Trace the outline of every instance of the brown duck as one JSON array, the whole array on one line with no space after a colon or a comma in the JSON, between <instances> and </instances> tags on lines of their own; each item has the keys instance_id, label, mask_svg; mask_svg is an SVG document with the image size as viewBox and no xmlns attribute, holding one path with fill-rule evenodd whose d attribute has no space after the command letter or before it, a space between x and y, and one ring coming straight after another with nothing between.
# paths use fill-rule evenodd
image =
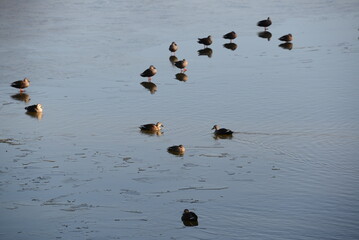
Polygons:
<instances>
[{"instance_id":1,"label":"brown duck","mask_svg":"<svg viewBox=\"0 0 359 240\"><path fill-rule=\"evenodd\" d=\"M233 41L236 37L237 39L237 34L233 31L231 32L230 32L224 35L223 36L224 39L229 39L232 43L232 39Z\"/></svg>"},{"instance_id":2,"label":"brown duck","mask_svg":"<svg viewBox=\"0 0 359 240\"><path fill-rule=\"evenodd\" d=\"M141 75L143 77L148 77L149 82L150 81L153 75L154 76L157 72L157 70L152 64L149 68L144 71Z\"/></svg>"},{"instance_id":3,"label":"brown duck","mask_svg":"<svg viewBox=\"0 0 359 240\"><path fill-rule=\"evenodd\" d=\"M266 31L267 29L272 23L271 19L270 18L269 16L267 19L259 21L257 24L257 26L261 27L265 27L264 28Z\"/></svg>"},{"instance_id":4,"label":"brown duck","mask_svg":"<svg viewBox=\"0 0 359 240\"><path fill-rule=\"evenodd\" d=\"M170 153L177 155L183 155L185 152L185 147L182 145L173 145L175 146L168 147L167 150Z\"/></svg>"},{"instance_id":5,"label":"brown duck","mask_svg":"<svg viewBox=\"0 0 359 240\"><path fill-rule=\"evenodd\" d=\"M281 41L288 42L289 42L293 40L293 38L292 34L286 34L288 35L284 35L278 39Z\"/></svg>"},{"instance_id":6,"label":"brown duck","mask_svg":"<svg viewBox=\"0 0 359 240\"><path fill-rule=\"evenodd\" d=\"M169 51L172 53L175 53L178 49L178 45L174 42L173 41L169 47Z\"/></svg>"},{"instance_id":7,"label":"brown duck","mask_svg":"<svg viewBox=\"0 0 359 240\"><path fill-rule=\"evenodd\" d=\"M152 124L145 124L140 126L140 129L143 131L160 131L162 126L163 127L164 127L162 123L160 122L155 123L157 124L150 123Z\"/></svg>"},{"instance_id":8,"label":"brown duck","mask_svg":"<svg viewBox=\"0 0 359 240\"><path fill-rule=\"evenodd\" d=\"M232 135L233 133L234 132L230 130L225 128L219 128L219 126L218 125L214 125L212 129L213 131L213 129L215 130L214 133L216 135Z\"/></svg>"},{"instance_id":9,"label":"brown duck","mask_svg":"<svg viewBox=\"0 0 359 240\"><path fill-rule=\"evenodd\" d=\"M203 46L208 46L212 44L212 38L209 34L209 36L205 38L198 38L198 43L205 45Z\"/></svg>"},{"instance_id":10,"label":"brown duck","mask_svg":"<svg viewBox=\"0 0 359 240\"><path fill-rule=\"evenodd\" d=\"M41 104L34 104L36 105L32 105L24 108L28 111L26 112L37 113L41 113L43 111L42 106Z\"/></svg>"},{"instance_id":11,"label":"brown duck","mask_svg":"<svg viewBox=\"0 0 359 240\"><path fill-rule=\"evenodd\" d=\"M23 80L19 80L12 83L11 85L12 87L20 89L20 92L22 92L24 88L25 88L29 87L30 83L31 82L27 79L29 78L24 78Z\"/></svg>"},{"instance_id":12,"label":"brown duck","mask_svg":"<svg viewBox=\"0 0 359 240\"><path fill-rule=\"evenodd\" d=\"M174 63L176 67L181 69L181 71L184 70L182 71L187 71L186 66L188 65L188 61L185 59L178 61Z\"/></svg>"}]
</instances>

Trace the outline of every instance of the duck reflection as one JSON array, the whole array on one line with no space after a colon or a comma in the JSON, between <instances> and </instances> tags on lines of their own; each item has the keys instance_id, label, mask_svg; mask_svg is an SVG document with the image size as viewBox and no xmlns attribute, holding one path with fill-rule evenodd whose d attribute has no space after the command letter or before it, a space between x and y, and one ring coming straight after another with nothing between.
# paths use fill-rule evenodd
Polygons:
<instances>
[{"instance_id":1,"label":"duck reflection","mask_svg":"<svg viewBox=\"0 0 359 240\"><path fill-rule=\"evenodd\" d=\"M180 72L182 73L177 73L175 76L176 79L180 81L186 82L188 80L188 76L184 73Z\"/></svg>"},{"instance_id":2,"label":"duck reflection","mask_svg":"<svg viewBox=\"0 0 359 240\"><path fill-rule=\"evenodd\" d=\"M140 130L141 134L152 136L161 136L165 133L160 130L155 131L147 130L141 130L143 129Z\"/></svg>"},{"instance_id":3,"label":"duck reflection","mask_svg":"<svg viewBox=\"0 0 359 240\"><path fill-rule=\"evenodd\" d=\"M210 58L212 57L213 51L211 48L208 47L203 49L198 50L198 56L208 56Z\"/></svg>"},{"instance_id":4,"label":"duck reflection","mask_svg":"<svg viewBox=\"0 0 359 240\"><path fill-rule=\"evenodd\" d=\"M43 113L41 112L26 112L26 116L27 115L31 117L36 118L39 120L41 120L43 115Z\"/></svg>"},{"instance_id":5,"label":"duck reflection","mask_svg":"<svg viewBox=\"0 0 359 240\"><path fill-rule=\"evenodd\" d=\"M258 37L267 39L269 42L272 36L271 32L267 31L261 31L263 32L258 32Z\"/></svg>"},{"instance_id":6,"label":"duck reflection","mask_svg":"<svg viewBox=\"0 0 359 240\"><path fill-rule=\"evenodd\" d=\"M198 221L182 221L184 225L190 227L194 226L198 226Z\"/></svg>"},{"instance_id":7,"label":"duck reflection","mask_svg":"<svg viewBox=\"0 0 359 240\"><path fill-rule=\"evenodd\" d=\"M293 46L293 44L289 42L285 42L287 43L283 43L279 45L278 46L284 49L291 50L292 50Z\"/></svg>"},{"instance_id":8,"label":"duck reflection","mask_svg":"<svg viewBox=\"0 0 359 240\"><path fill-rule=\"evenodd\" d=\"M179 61L178 60L178 59L175 55L171 55L169 58L169 60L173 66L175 66L175 62Z\"/></svg>"},{"instance_id":9,"label":"duck reflection","mask_svg":"<svg viewBox=\"0 0 359 240\"><path fill-rule=\"evenodd\" d=\"M229 49L233 51L236 50L237 46L237 44L233 43L225 43L227 44L223 44L223 47Z\"/></svg>"},{"instance_id":10,"label":"duck reflection","mask_svg":"<svg viewBox=\"0 0 359 240\"><path fill-rule=\"evenodd\" d=\"M148 82L144 81L144 82L139 83L145 88L149 90L151 94L154 94L157 90L157 85L152 82Z\"/></svg>"},{"instance_id":11,"label":"duck reflection","mask_svg":"<svg viewBox=\"0 0 359 240\"><path fill-rule=\"evenodd\" d=\"M213 137L215 140L224 139L232 139L233 137L233 135L213 135Z\"/></svg>"},{"instance_id":12,"label":"duck reflection","mask_svg":"<svg viewBox=\"0 0 359 240\"><path fill-rule=\"evenodd\" d=\"M11 96L14 99L19 101L23 101L27 103L31 100L29 95L27 93L21 92L16 94L15 94Z\"/></svg>"}]
</instances>

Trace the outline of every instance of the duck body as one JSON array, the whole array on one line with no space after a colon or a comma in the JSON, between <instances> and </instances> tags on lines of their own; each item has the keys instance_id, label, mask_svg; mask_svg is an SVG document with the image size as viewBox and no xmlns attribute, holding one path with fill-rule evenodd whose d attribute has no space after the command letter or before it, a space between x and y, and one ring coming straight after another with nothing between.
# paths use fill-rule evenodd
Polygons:
<instances>
[{"instance_id":1,"label":"duck body","mask_svg":"<svg viewBox=\"0 0 359 240\"><path fill-rule=\"evenodd\" d=\"M267 19L259 21L257 24L257 26L262 27L266 28L264 29L266 30L272 23L271 19L270 18L269 16Z\"/></svg>"},{"instance_id":2,"label":"duck body","mask_svg":"<svg viewBox=\"0 0 359 240\"><path fill-rule=\"evenodd\" d=\"M278 39L281 41L288 42L289 42L293 40L293 38L292 34L286 34L288 35L284 35Z\"/></svg>"},{"instance_id":3,"label":"duck body","mask_svg":"<svg viewBox=\"0 0 359 240\"><path fill-rule=\"evenodd\" d=\"M233 31L231 32L230 32L224 35L223 36L224 39L228 39L232 41L233 39L237 38L237 34Z\"/></svg>"},{"instance_id":4,"label":"duck body","mask_svg":"<svg viewBox=\"0 0 359 240\"><path fill-rule=\"evenodd\" d=\"M205 38L198 38L198 43L202 44L206 46L208 46L212 44L212 38L209 34L209 36Z\"/></svg>"},{"instance_id":5,"label":"duck body","mask_svg":"<svg viewBox=\"0 0 359 240\"><path fill-rule=\"evenodd\" d=\"M169 50L170 52L175 53L178 49L178 45L174 42L173 41L169 47Z\"/></svg>"},{"instance_id":6,"label":"duck body","mask_svg":"<svg viewBox=\"0 0 359 240\"><path fill-rule=\"evenodd\" d=\"M142 77L148 77L149 79L150 80L152 76L153 76L157 73L157 69L152 65L142 73L141 74Z\"/></svg>"},{"instance_id":7,"label":"duck body","mask_svg":"<svg viewBox=\"0 0 359 240\"><path fill-rule=\"evenodd\" d=\"M198 217L195 213L190 211L187 209L185 209L181 218L182 221L198 221Z\"/></svg>"},{"instance_id":8,"label":"duck body","mask_svg":"<svg viewBox=\"0 0 359 240\"><path fill-rule=\"evenodd\" d=\"M219 128L219 126L218 125L214 125L212 129L213 131L213 129L215 130L214 133L216 135L232 135L233 133L234 132L230 130L225 128Z\"/></svg>"},{"instance_id":9,"label":"duck body","mask_svg":"<svg viewBox=\"0 0 359 240\"><path fill-rule=\"evenodd\" d=\"M32 105L24 108L28 111L26 112L35 113L41 113L43 111L42 106L41 104L34 104L36 105Z\"/></svg>"},{"instance_id":10,"label":"duck body","mask_svg":"<svg viewBox=\"0 0 359 240\"><path fill-rule=\"evenodd\" d=\"M176 155L183 155L185 152L185 147L182 145L173 145L175 146L168 147L167 150L169 152Z\"/></svg>"},{"instance_id":11,"label":"duck body","mask_svg":"<svg viewBox=\"0 0 359 240\"><path fill-rule=\"evenodd\" d=\"M164 127L162 123L160 122L155 123L157 124L150 123L152 124L145 124L140 126L140 129L143 131L160 131L162 126L163 127Z\"/></svg>"},{"instance_id":12,"label":"duck body","mask_svg":"<svg viewBox=\"0 0 359 240\"><path fill-rule=\"evenodd\" d=\"M176 67L182 70L182 69L187 70L185 69L188 64L188 61L185 59L178 61L174 63Z\"/></svg>"},{"instance_id":13,"label":"duck body","mask_svg":"<svg viewBox=\"0 0 359 240\"><path fill-rule=\"evenodd\" d=\"M27 79L29 78L24 78L23 80L19 80L12 83L11 84L12 87L20 89L20 91L23 91L23 89L29 87L30 83L31 82Z\"/></svg>"}]
</instances>

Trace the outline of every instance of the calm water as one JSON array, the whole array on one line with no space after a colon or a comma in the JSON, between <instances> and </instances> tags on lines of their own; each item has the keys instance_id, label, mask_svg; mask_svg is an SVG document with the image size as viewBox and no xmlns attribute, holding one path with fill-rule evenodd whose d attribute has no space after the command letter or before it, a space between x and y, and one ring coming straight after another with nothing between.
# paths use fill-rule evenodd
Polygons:
<instances>
[{"instance_id":1,"label":"calm water","mask_svg":"<svg viewBox=\"0 0 359 240\"><path fill-rule=\"evenodd\" d=\"M0 1L0 140L0 239L277 239L359 239L359 115L358 102L359 82L359 1L224 1L123 1L4 1ZM186 82L174 79L179 70L171 65L168 47L175 40L180 48L175 55L180 59L186 58L189 62ZM159 72L152 78L158 89L152 93L139 84L145 80L138 75L153 63ZM165 125L162 136L153 136L139 133L138 125L160 121ZM195 211L199 217L199 227L184 227L180 219L184 207ZM26 76L32 81L23 100L19 100L16 89L10 88L10 83ZM270 42L256 35L263 29L256 26L256 22L269 16L273 19ZM214 123L236 131L232 139L214 139L211 129ZM198 55L203 48L196 39L213 35L212 56ZM235 51L224 48L222 35L233 30L238 33ZM38 119L25 114L24 106L40 103L45 107L42 117ZM294 37L292 50L280 48L277 38L291 32ZM171 155L165 149L173 144L183 144L188 150L183 157Z\"/></svg>"}]
</instances>

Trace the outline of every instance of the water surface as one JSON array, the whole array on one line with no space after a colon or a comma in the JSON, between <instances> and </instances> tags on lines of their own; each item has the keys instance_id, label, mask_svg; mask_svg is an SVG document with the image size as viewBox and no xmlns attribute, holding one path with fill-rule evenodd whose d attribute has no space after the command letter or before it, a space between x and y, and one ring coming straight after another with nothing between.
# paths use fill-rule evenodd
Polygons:
<instances>
[{"instance_id":1,"label":"water surface","mask_svg":"<svg viewBox=\"0 0 359 240\"><path fill-rule=\"evenodd\" d=\"M0 6L0 42L1 60L0 83L0 155L0 238L5 239L240 239L358 239L359 187L358 160L359 149L358 106L359 4L355 1L300 1L225 1L189 1L171 2L159 0L134 3L130 1L1 1ZM174 78L180 71L171 65L168 47L175 40L180 48L175 56L189 60L186 82ZM141 85L145 80L138 75L152 64L159 70L152 81L158 88L152 93ZM199 227L185 228L180 220L184 207L195 211L199 217ZM138 125L160 121L165 125L161 136L140 133ZM18 90L10 88L10 83L27 76L32 84L26 91L27 96L16 96ZM236 131L232 139L214 139L211 129L214 124ZM256 22L270 16L274 24L268 29L273 37L269 40L257 36L263 29L257 27ZM238 33L236 50L227 49L222 35L233 30ZM195 40L212 34L211 56L198 54L204 49ZM36 103L43 104L44 114L39 118L25 114L24 107ZM188 149L183 157L168 154L166 147L181 143ZM294 39L291 50L280 47L279 37L292 32Z\"/></svg>"}]
</instances>

